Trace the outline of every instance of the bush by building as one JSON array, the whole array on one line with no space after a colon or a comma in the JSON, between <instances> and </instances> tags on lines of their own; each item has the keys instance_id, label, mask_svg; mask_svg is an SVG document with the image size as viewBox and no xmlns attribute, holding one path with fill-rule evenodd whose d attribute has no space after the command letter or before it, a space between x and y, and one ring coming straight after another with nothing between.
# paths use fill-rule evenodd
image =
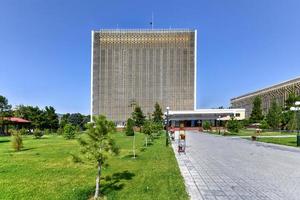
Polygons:
<instances>
[{"instance_id":1,"label":"bush by building","mask_svg":"<svg viewBox=\"0 0 300 200\"><path fill-rule=\"evenodd\" d=\"M230 118L232 119L228 121L226 125L226 126L228 130L228 131L236 133L238 133L241 128L241 125L239 121L233 118Z\"/></svg>"},{"instance_id":2,"label":"bush by building","mask_svg":"<svg viewBox=\"0 0 300 200\"><path fill-rule=\"evenodd\" d=\"M206 130L210 130L211 129L211 125L209 121L204 121L203 124L203 129Z\"/></svg>"}]
</instances>

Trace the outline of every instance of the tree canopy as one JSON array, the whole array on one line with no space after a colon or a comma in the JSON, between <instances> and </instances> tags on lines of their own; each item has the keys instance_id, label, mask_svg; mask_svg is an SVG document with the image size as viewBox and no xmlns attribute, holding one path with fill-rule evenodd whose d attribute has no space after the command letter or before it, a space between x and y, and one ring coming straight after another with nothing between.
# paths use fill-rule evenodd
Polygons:
<instances>
[{"instance_id":1,"label":"tree canopy","mask_svg":"<svg viewBox=\"0 0 300 200\"><path fill-rule=\"evenodd\" d=\"M42 130L47 129L55 130L58 128L59 124L58 116L55 111L55 109L51 106L46 106L45 109L41 109L37 106L33 107L34 106L17 105L14 111L14 116L26 119L32 122L30 123L31 128L37 128Z\"/></svg>"},{"instance_id":2,"label":"tree canopy","mask_svg":"<svg viewBox=\"0 0 300 200\"><path fill-rule=\"evenodd\" d=\"M140 106L136 105L138 106L135 106L135 108L132 114L132 118L134 121L136 126L140 127L144 125L145 119L146 118Z\"/></svg>"},{"instance_id":3,"label":"tree canopy","mask_svg":"<svg viewBox=\"0 0 300 200\"><path fill-rule=\"evenodd\" d=\"M253 106L252 111L250 117L250 121L253 122L259 122L264 118L262 113L262 109L261 107L262 101L260 97L258 96L256 97L255 98L253 102Z\"/></svg>"},{"instance_id":4,"label":"tree canopy","mask_svg":"<svg viewBox=\"0 0 300 200\"><path fill-rule=\"evenodd\" d=\"M157 103L159 102L156 102L154 108L153 117L153 121L158 123L162 123L163 121L163 113L161 108L159 104Z\"/></svg>"},{"instance_id":5,"label":"tree canopy","mask_svg":"<svg viewBox=\"0 0 300 200\"><path fill-rule=\"evenodd\" d=\"M273 100L271 104L271 107L270 107L268 112L266 116L266 119L270 127L274 129L278 129L280 126L282 114L282 110L280 106L279 106L275 100Z\"/></svg>"},{"instance_id":6,"label":"tree canopy","mask_svg":"<svg viewBox=\"0 0 300 200\"><path fill-rule=\"evenodd\" d=\"M71 113L67 113L62 116L60 124L60 127L64 127L66 124L70 124L74 126L81 127L79 128L84 129L86 124L90 121L90 116L88 115L86 116L79 113L75 113L69 114Z\"/></svg>"},{"instance_id":7,"label":"tree canopy","mask_svg":"<svg viewBox=\"0 0 300 200\"><path fill-rule=\"evenodd\" d=\"M285 102L285 106L286 110L288 110L293 106L294 106L296 101L300 101L300 96L298 96L294 93L296 92L292 92L290 93L289 93L288 97Z\"/></svg>"},{"instance_id":8,"label":"tree canopy","mask_svg":"<svg viewBox=\"0 0 300 200\"><path fill-rule=\"evenodd\" d=\"M8 103L8 99L5 97L0 95L0 117L4 117L11 116L12 112L11 111L12 106L9 104Z\"/></svg>"},{"instance_id":9,"label":"tree canopy","mask_svg":"<svg viewBox=\"0 0 300 200\"><path fill-rule=\"evenodd\" d=\"M134 121L130 118L128 118L127 121L125 130L125 134L128 136L133 136L134 134L133 125L134 127Z\"/></svg>"}]
</instances>

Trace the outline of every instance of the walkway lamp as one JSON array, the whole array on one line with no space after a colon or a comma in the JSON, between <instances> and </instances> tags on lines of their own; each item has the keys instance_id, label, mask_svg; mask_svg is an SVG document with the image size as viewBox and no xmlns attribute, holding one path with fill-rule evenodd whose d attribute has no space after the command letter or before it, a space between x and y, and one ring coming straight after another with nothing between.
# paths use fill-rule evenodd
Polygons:
<instances>
[{"instance_id":1,"label":"walkway lamp","mask_svg":"<svg viewBox=\"0 0 300 200\"><path fill-rule=\"evenodd\" d=\"M290 109L291 111L295 111L296 113L297 129L297 137L296 135L297 141L297 146L300 146L300 136L299 131L300 133L299 128L300 130L299 123L299 119L298 119L300 108L300 101L296 101L295 103L295 107L291 107Z\"/></svg>"},{"instance_id":2,"label":"walkway lamp","mask_svg":"<svg viewBox=\"0 0 300 200\"><path fill-rule=\"evenodd\" d=\"M171 108L167 107L166 108L167 112L166 113L166 146L168 146L169 142L169 136L168 132L169 122L169 109Z\"/></svg>"},{"instance_id":3,"label":"walkway lamp","mask_svg":"<svg viewBox=\"0 0 300 200\"><path fill-rule=\"evenodd\" d=\"M218 120L217 118L218 122L218 134L220 134L220 130L221 122L221 116L218 116Z\"/></svg>"}]
</instances>

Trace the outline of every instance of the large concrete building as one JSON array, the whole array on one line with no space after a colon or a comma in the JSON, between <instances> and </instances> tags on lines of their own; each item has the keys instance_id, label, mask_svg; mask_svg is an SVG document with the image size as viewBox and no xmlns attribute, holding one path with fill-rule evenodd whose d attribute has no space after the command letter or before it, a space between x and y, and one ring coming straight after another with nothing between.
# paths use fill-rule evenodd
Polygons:
<instances>
[{"instance_id":1,"label":"large concrete building","mask_svg":"<svg viewBox=\"0 0 300 200\"><path fill-rule=\"evenodd\" d=\"M91 115L97 115L101 114L105 115L110 119L116 122L125 122L133 110L131 104L136 103L141 106L145 114L153 112L155 102L159 103L163 109L168 106L173 110L191 110L195 109L196 99L196 68L197 30L154 30L118 30L106 30L92 31L92 54L91 71L92 75L91 84Z\"/></svg>"},{"instance_id":2,"label":"large concrete building","mask_svg":"<svg viewBox=\"0 0 300 200\"><path fill-rule=\"evenodd\" d=\"M268 87L237 97L231 99L231 107L234 108L245 108L246 110L246 114L245 112L246 117L249 117L252 111L253 101L256 96L260 96L262 100L262 110L265 115L268 111L273 100L276 100L279 105L284 106L285 102L291 92L295 93L296 95L300 95L300 77L294 79L290 80Z\"/></svg>"}]
</instances>

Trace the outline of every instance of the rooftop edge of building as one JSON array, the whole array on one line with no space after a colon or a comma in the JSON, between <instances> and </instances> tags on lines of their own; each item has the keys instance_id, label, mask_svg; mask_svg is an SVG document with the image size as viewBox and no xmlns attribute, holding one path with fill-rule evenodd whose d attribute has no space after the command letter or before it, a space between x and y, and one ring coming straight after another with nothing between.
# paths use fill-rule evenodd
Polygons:
<instances>
[{"instance_id":1,"label":"rooftop edge of building","mask_svg":"<svg viewBox=\"0 0 300 200\"><path fill-rule=\"evenodd\" d=\"M269 86L265 87L261 89L259 89L255 91L247 93L243 95L238 96L230 99L230 101L235 101L243 98L250 97L250 96L258 94L258 93L270 90L276 89L276 88L291 84L295 83L296 82L300 82L300 76L298 77L285 81Z\"/></svg>"},{"instance_id":2,"label":"rooftop edge of building","mask_svg":"<svg viewBox=\"0 0 300 200\"><path fill-rule=\"evenodd\" d=\"M193 32L197 31L197 29L179 28L174 28L170 29L106 29L92 30L92 32L99 33L129 33L131 32L136 33L140 33L163 32L161 33L168 32Z\"/></svg>"}]
</instances>

